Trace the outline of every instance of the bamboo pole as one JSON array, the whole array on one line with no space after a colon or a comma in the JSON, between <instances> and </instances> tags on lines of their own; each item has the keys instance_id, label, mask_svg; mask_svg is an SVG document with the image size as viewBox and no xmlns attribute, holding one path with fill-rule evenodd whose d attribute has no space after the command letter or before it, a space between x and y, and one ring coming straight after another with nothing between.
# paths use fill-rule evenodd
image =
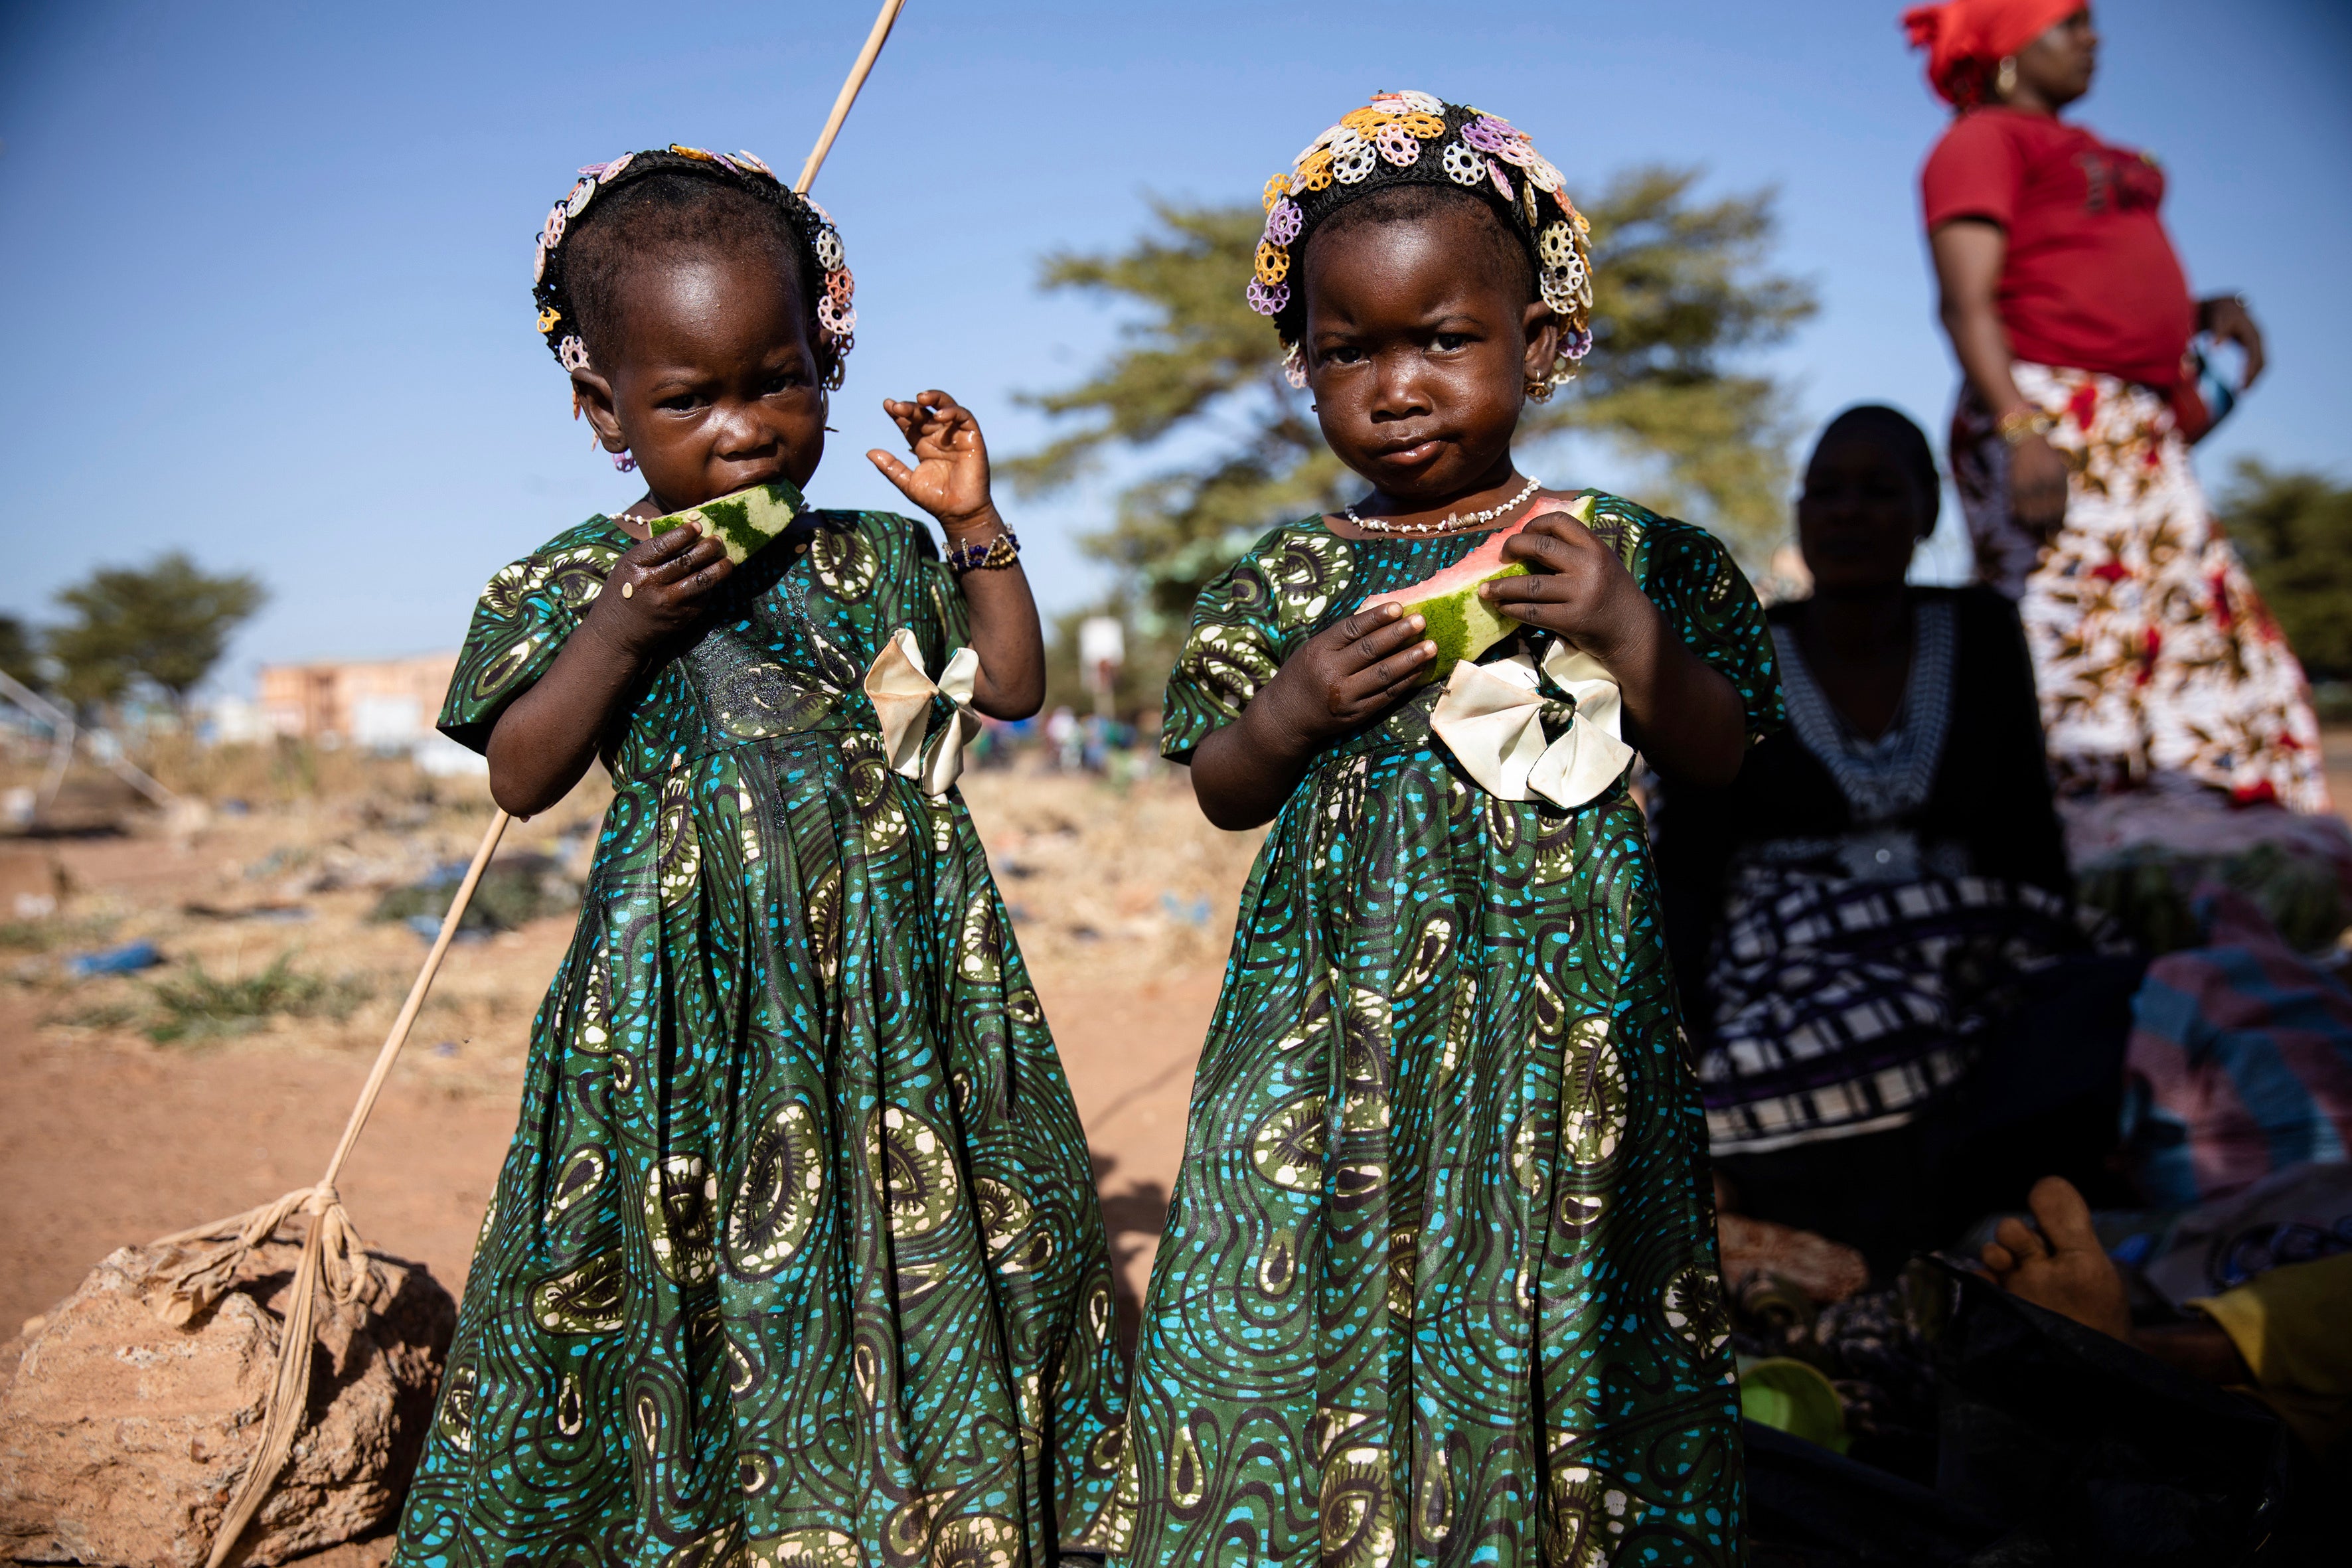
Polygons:
<instances>
[{"instance_id":1,"label":"bamboo pole","mask_svg":"<svg viewBox=\"0 0 2352 1568\"><path fill-rule=\"evenodd\" d=\"M326 1285L344 1302L364 1294L372 1266L341 1204L335 1184L404 1047L444 957L511 816L500 808L494 815L456 892L431 949L378 1054L320 1181L242 1215L162 1238L161 1245L234 1237L176 1273L162 1310L179 1322L227 1288L240 1261L299 1210L311 1215L281 1335L277 1374L264 1406L261 1443L223 1515L207 1556L207 1568L222 1568L269 1493L290 1452L307 1410L317 1295ZM833 145L905 2L885 0L793 189L805 195Z\"/></svg>"}]
</instances>

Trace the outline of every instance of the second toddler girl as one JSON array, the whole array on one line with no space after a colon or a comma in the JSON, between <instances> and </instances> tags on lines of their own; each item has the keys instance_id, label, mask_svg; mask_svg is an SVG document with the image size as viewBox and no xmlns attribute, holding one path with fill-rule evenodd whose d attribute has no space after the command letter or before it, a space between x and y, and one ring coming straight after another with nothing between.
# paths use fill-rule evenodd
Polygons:
<instances>
[{"instance_id":1,"label":"second toddler girl","mask_svg":"<svg viewBox=\"0 0 2352 1568\"><path fill-rule=\"evenodd\" d=\"M1546 396L1591 342L1585 225L1528 138L1491 114L1409 93L1381 95L1327 132L1266 190L1268 219L1249 299L1279 330L1331 449L1371 488L1357 506L1276 528L1202 594L1168 693L1163 750L1189 763L1201 805L1223 826L1274 823L1242 900L1240 926L1193 1093L1184 1161L1143 1317L1118 1510L1095 1541L1139 1563L1318 1561L1328 1568L1437 1563L1732 1563L1741 1557L1738 1405L1719 1288L1700 1102L1682 1050L1642 812L1624 785L1633 742L1661 771L1719 784L1780 710L1768 635L1755 595L1706 533L1596 491L1548 491L1517 470L1510 445L1527 398ZM1365 601L1452 568L1511 526L1498 563L1528 569L1482 591L1524 629L1439 683L1430 678L1462 630Z\"/></svg>"}]
</instances>

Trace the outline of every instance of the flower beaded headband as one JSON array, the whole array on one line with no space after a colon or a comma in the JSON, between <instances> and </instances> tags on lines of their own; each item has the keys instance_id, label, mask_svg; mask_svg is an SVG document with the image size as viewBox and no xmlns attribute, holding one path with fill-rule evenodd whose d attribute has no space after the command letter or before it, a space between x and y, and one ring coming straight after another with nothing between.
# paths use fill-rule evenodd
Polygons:
<instances>
[{"instance_id":1,"label":"flower beaded headband","mask_svg":"<svg viewBox=\"0 0 2352 1568\"><path fill-rule=\"evenodd\" d=\"M1560 349L1549 378L1529 391L1539 401L1569 379L1592 346L1589 224L1566 195L1559 170L1538 153L1527 135L1498 117L1415 91L1382 92L1323 132L1295 160L1291 171L1270 178L1263 194L1267 218L1246 296L1253 310L1274 320L1286 347L1285 370L1292 386L1307 383L1303 357L1304 300L1296 299L1288 279L1294 255L1309 231L1346 203L1386 186L1412 183L1457 186L1484 198L1530 253L1542 299L1561 322Z\"/></svg>"},{"instance_id":2,"label":"flower beaded headband","mask_svg":"<svg viewBox=\"0 0 2352 1568\"><path fill-rule=\"evenodd\" d=\"M632 180L660 172L686 171L738 186L777 205L823 279L823 293L814 305L822 351L828 363L824 384L831 389L841 385L845 358L854 346L854 282L836 227L824 209L812 199L785 186L761 160L744 151L731 156L673 143L665 151L627 153L604 164L584 166L572 190L551 208L537 240L533 295L539 308L538 325L552 353L568 373L584 369L590 362L565 280L562 243L596 198Z\"/></svg>"}]
</instances>

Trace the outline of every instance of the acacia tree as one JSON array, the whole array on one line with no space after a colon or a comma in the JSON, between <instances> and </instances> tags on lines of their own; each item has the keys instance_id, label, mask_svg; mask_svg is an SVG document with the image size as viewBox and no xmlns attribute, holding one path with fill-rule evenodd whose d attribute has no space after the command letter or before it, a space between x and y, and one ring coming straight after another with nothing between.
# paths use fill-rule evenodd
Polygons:
<instances>
[{"instance_id":1,"label":"acacia tree","mask_svg":"<svg viewBox=\"0 0 2352 1568\"><path fill-rule=\"evenodd\" d=\"M248 574L210 575L180 552L161 555L144 568L102 567L56 597L73 617L47 633L47 650L65 668L60 693L85 709L112 704L142 680L162 692L175 707L184 708L187 695L215 666L232 632L267 602L267 589Z\"/></svg>"},{"instance_id":2,"label":"acacia tree","mask_svg":"<svg viewBox=\"0 0 2352 1568\"><path fill-rule=\"evenodd\" d=\"M37 648L33 635L20 619L13 616L0 615L0 670L25 686L37 687L41 683Z\"/></svg>"},{"instance_id":3,"label":"acacia tree","mask_svg":"<svg viewBox=\"0 0 2352 1568\"><path fill-rule=\"evenodd\" d=\"M1079 385L1027 397L1032 406L1084 422L1038 451L1003 465L1016 486L1034 494L1065 486L1114 448L1148 452L1173 437L1190 455L1122 491L1111 524L1082 543L1118 572L1114 599L1140 634L1126 699L1148 701L1180 638L1196 594L1266 528L1284 519L1334 508L1361 489L1323 445L1304 395L1285 382L1276 332L1242 298L1264 219L1255 205L1199 207L1157 203L1157 226L1115 255L1055 254L1044 263L1042 287L1105 296L1139 310L1121 348ZM1774 226L1769 191L1695 204L1696 170L1644 168L1619 176L1584 211L1592 226L1595 344L1578 378L1549 404L1532 406L1522 430L1535 438L1570 430L1603 437L1644 463L1650 503L1716 530L1748 559L1761 558L1783 527L1788 468L1785 395L1770 378L1734 371L1739 353L1778 341L1816 308L1807 285L1764 269Z\"/></svg>"}]
</instances>

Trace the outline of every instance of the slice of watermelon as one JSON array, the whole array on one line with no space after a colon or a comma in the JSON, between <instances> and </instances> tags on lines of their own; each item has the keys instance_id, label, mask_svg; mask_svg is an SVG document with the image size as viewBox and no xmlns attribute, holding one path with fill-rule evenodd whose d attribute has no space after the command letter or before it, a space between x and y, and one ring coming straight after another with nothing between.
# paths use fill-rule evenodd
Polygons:
<instances>
[{"instance_id":1,"label":"slice of watermelon","mask_svg":"<svg viewBox=\"0 0 2352 1568\"><path fill-rule=\"evenodd\" d=\"M730 561L738 566L782 531L805 505L802 493L791 483L782 480L732 493L683 510L649 520L646 527L654 536L694 522L719 541Z\"/></svg>"},{"instance_id":2,"label":"slice of watermelon","mask_svg":"<svg viewBox=\"0 0 2352 1568\"><path fill-rule=\"evenodd\" d=\"M1421 614L1427 623L1424 636L1437 645L1438 654L1424 679L1444 680L1458 662L1472 660L1517 630L1519 624L1498 611L1478 595L1479 585L1494 580L1528 574L1526 565L1501 561L1505 543L1538 517L1552 511L1565 512L1581 521L1588 521L1591 497L1588 494L1567 500L1546 498L1511 526L1496 530L1459 562L1419 582L1365 599L1361 608L1369 611L1391 603L1402 605L1406 615Z\"/></svg>"}]
</instances>

